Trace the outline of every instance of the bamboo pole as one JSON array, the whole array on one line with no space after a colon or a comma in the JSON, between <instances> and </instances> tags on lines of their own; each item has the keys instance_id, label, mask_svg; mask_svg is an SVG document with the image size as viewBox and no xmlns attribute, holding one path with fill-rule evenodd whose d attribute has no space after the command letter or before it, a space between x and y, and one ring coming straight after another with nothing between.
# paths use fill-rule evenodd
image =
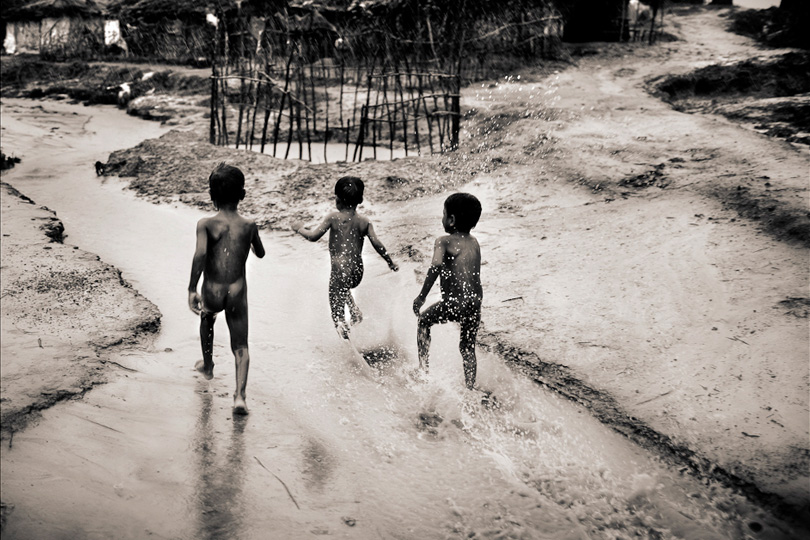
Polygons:
<instances>
[{"instance_id":1,"label":"bamboo pole","mask_svg":"<svg viewBox=\"0 0 810 540\"><path fill-rule=\"evenodd\" d=\"M344 129L343 110L343 104L344 82L344 76L345 64L344 59L341 53L340 60L340 75L339 98L339 118L340 130Z\"/></svg>"},{"instance_id":2,"label":"bamboo pole","mask_svg":"<svg viewBox=\"0 0 810 540\"><path fill-rule=\"evenodd\" d=\"M244 55L244 27L241 15L241 2L237 2L237 27L240 32L239 47L239 57L237 61L238 72L242 75L244 75L243 67ZM242 131L242 126L245 109L245 82L244 78L240 78L240 97L239 112L237 128L236 142L235 147L239 148Z\"/></svg>"},{"instance_id":3,"label":"bamboo pole","mask_svg":"<svg viewBox=\"0 0 810 540\"><path fill-rule=\"evenodd\" d=\"M373 117L374 121L372 124L372 140L373 156L376 161L377 157L377 147L378 131L379 127L378 122L376 122L378 112L378 108L380 97L380 93L379 88L375 86L375 96L374 113ZM369 82L371 83L372 78L369 78Z\"/></svg>"},{"instance_id":4,"label":"bamboo pole","mask_svg":"<svg viewBox=\"0 0 810 540\"><path fill-rule=\"evenodd\" d=\"M324 163L328 163L328 155L327 151L329 136L329 103L330 99L328 81L330 80L327 73L323 78L326 98L325 103L325 119L324 142L323 146L324 158ZM322 69L326 70L324 63L324 58L323 55L321 59L322 65Z\"/></svg>"},{"instance_id":5,"label":"bamboo pole","mask_svg":"<svg viewBox=\"0 0 810 540\"><path fill-rule=\"evenodd\" d=\"M417 93L417 101L415 102L414 111L415 115L414 117L415 139L417 145L418 153L421 157L421 149L419 129L419 112L420 100L422 93L422 81L421 76L417 76L417 81L418 86Z\"/></svg>"},{"instance_id":6,"label":"bamboo pole","mask_svg":"<svg viewBox=\"0 0 810 540\"><path fill-rule=\"evenodd\" d=\"M366 120L367 110L366 106L361 104L360 123L357 142L356 142L354 151L352 161L362 161L362 154L364 143L364 138L365 128L367 123Z\"/></svg>"},{"instance_id":7,"label":"bamboo pole","mask_svg":"<svg viewBox=\"0 0 810 540\"><path fill-rule=\"evenodd\" d=\"M222 139L220 143L222 145L228 145L227 113L227 86L224 79L220 80L222 87L222 101L221 122L222 126L221 133ZM227 64L225 67L227 73Z\"/></svg>"},{"instance_id":8,"label":"bamboo pole","mask_svg":"<svg viewBox=\"0 0 810 540\"><path fill-rule=\"evenodd\" d=\"M441 116L436 119L437 123L437 129L439 137L439 148L440 152L444 152L444 133L442 121ZM438 94L436 94L433 84L433 80L434 79L430 78L431 97L433 98L434 104L434 111L430 114L434 117L439 110Z\"/></svg>"},{"instance_id":9,"label":"bamboo pole","mask_svg":"<svg viewBox=\"0 0 810 540\"><path fill-rule=\"evenodd\" d=\"M215 29L212 46L211 57L211 67L212 71L211 76L210 118L209 119L209 143L212 145L216 143L217 127L217 97L216 72L216 64L218 44L217 32Z\"/></svg>"},{"instance_id":10,"label":"bamboo pole","mask_svg":"<svg viewBox=\"0 0 810 540\"><path fill-rule=\"evenodd\" d=\"M209 138L209 144L216 144L216 127L217 111L216 102L218 98L217 93L217 81L216 76L215 61L212 61L211 91L210 106Z\"/></svg>"},{"instance_id":11,"label":"bamboo pole","mask_svg":"<svg viewBox=\"0 0 810 540\"><path fill-rule=\"evenodd\" d=\"M305 109L305 133L307 141L308 160L312 162L312 150L311 137L309 125L309 109ZM302 71L302 78L304 94L306 97L306 84L303 80L304 75ZM313 111L317 112L317 108L314 100L312 106ZM313 87L313 92L312 94L313 100L315 99L314 86ZM316 113L313 117L313 125L314 125ZM310 76L310 82L312 79Z\"/></svg>"},{"instance_id":12,"label":"bamboo pole","mask_svg":"<svg viewBox=\"0 0 810 540\"><path fill-rule=\"evenodd\" d=\"M383 93L384 97L383 99L387 112L387 116L390 136L389 137L389 143L390 159L394 160L393 159L393 152L394 132L395 128L391 116L391 110L390 103L388 99L388 92L387 77L383 79Z\"/></svg>"},{"instance_id":13,"label":"bamboo pole","mask_svg":"<svg viewBox=\"0 0 810 540\"><path fill-rule=\"evenodd\" d=\"M296 137L298 141L299 153L299 159L303 160L303 138L301 128L301 108L300 104L296 104L295 111ZM296 83L296 95L302 95L301 90L301 83L303 80L303 76L300 63L297 70L298 76ZM306 90L306 86L303 89L303 96L305 99Z\"/></svg>"},{"instance_id":14,"label":"bamboo pole","mask_svg":"<svg viewBox=\"0 0 810 540\"><path fill-rule=\"evenodd\" d=\"M347 155L346 159L348 162L348 148L350 141L350 130L352 124L356 125L355 121L356 121L357 104L358 94L360 84L359 77L359 66L358 66L354 82L355 86L354 98L352 112L352 120L349 122L347 119L346 147L346 151ZM364 58L365 61L368 62L368 58ZM356 148L355 151L356 154Z\"/></svg>"},{"instance_id":15,"label":"bamboo pole","mask_svg":"<svg viewBox=\"0 0 810 540\"><path fill-rule=\"evenodd\" d=\"M456 82L456 92L451 97L451 103L452 107L451 112L452 114L450 118L452 126L452 132L451 145L454 150L458 148L459 144L460 126L460 99L459 95L460 89L460 75Z\"/></svg>"},{"instance_id":16,"label":"bamboo pole","mask_svg":"<svg viewBox=\"0 0 810 540\"><path fill-rule=\"evenodd\" d=\"M403 138L405 154L407 157L408 153L408 137L407 135L408 131L407 112L405 109L405 101L403 93L399 70L397 65L396 67L397 71L395 89L399 91L399 99L403 106L402 116L403 132Z\"/></svg>"},{"instance_id":17,"label":"bamboo pole","mask_svg":"<svg viewBox=\"0 0 810 540\"><path fill-rule=\"evenodd\" d=\"M252 151L255 137L255 133L256 121L259 108L261 87L261 83L257 83L254 96L253 103L253 114L252 118L250 131L250 135L248 139L248 148Z\"/></svg>"},{"instance_id":18,"label":"bamboo pole","mask_svg":"<svg viewBox=\"0 0 810 540\"><path fill-rule=\"evenodd\" d=\"M407 75L409 102L413 103L414 117L414 129L415 141L417 149L417 155L421 155L421 149L418 125L418 115L419 99L413 97L413 86L410 67L406 56L404 59L408 75Z\"/></svg>"},{"instance_id":19,"label":"bamboo pole","mask_svg":"<svg viewBox=\"0 0 810 540\"><path fill-rule=\"evenodd\" d=\"M291 100L289 100L289 116L290 124L288 130L287 145L284 158L285 160L288 159L293 137L294 125L295 112L293 108L295 103Z\"/></svg>"},{"instance_id":20,"label":"bamboo pole","mask_svg":"<svg viewBox=\"0 0 810 540\"><path fill-rule=\"evenodd\" d=\"M276 157L277 145L281 121L289 86L289 74L290 68L294 55L294 49L291 49L290 54L285 69L285 83L284 90L281 96L279 109L274 126L273 149L273 156Z\"/></svg>"},{"instance_id":21,"label":"bamboo pole","mask_svg":"<svg viewBox=\"0 0 810 540\"><path fill-rule=\"evenodd\" d=\"M374 70L376 66L376 57L372 57L371 70L367 74L367 89L366 102L364 107L362 110L365 114L361 118L361 132L368 127L368 120L367 122L370 101L372 84L372 79L370 75L373 74ZM363 132L361 140L365 143L365 132ZM360 155L362 161L362 146L361 144ZM362 119L365 118L365 121Z\"/></svg>"}]
</instances>

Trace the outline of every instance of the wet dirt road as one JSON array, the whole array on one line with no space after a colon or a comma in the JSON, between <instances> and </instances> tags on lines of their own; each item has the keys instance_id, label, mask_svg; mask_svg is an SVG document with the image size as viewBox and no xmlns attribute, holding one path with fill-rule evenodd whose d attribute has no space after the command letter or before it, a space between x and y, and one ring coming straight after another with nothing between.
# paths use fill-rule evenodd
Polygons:
<instances>
[{"instance_id":1,"label":"wet dirt road","mask_svg":"<svg viewBox=\"0 0 810 540\"><path fill-rule=\"evenodd\" d=\"M114 381L45 412L40 423L18 435L2 449L2 499L16 506L3 531L4 538L310 538L320 536L363 538L792 538L791 530L730 491L680 474L597 423L585 410L564 401L503 366L499 358L479 353L479 381L498 396L500 408L486 409L464 391L453 326L435 332L430 383L414 384L406 373L415 366L415 322L408 306L419 287L408 264L395 276L369 252L365 280L357 295L367 320L357 331L358 342L366 350L388 345L399 352L362 374L330 326L326 296L328 261L326 246L279 233L263 236L268 257L248 262L251 365L248 387L249 417L232 417L233 366L225 322L216 324L215 379L207 383L191 368L199 355L197 320L187 309L185 291L194 243L194 224L204 214L182 206L153 205L136 198L116 179L99 180L89 165L112 149L153 134L155 127L111 109L4 100L4 147L24 160L5 180L38 203L54 209L65 224L68 242L94 253L123 271L124 278L159 307L164 317L161 333L151 347L124 352L115 360L123 367ZM59 122L62 137L54 142L53 121Z\"/></svg>"}]
</instances>

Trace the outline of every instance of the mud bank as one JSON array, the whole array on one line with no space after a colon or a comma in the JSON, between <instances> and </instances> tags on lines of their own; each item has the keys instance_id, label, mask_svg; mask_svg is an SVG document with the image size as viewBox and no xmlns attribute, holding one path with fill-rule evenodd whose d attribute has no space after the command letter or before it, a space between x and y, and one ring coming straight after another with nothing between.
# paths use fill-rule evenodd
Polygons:
<instances>
[{"instance_id":1,"label":"mud bank","mask_svg":"<svg viewBox=\"0 0 810 540\"><path fill-rule=\"evenodd\" d=\"M111 369L119 369L111 359L112 353L123 347L142 343L160 328L160 313L154 305L134 290L121 276L120 272L93 255L63 242L64 226L53 212L36 204L4 181L0 186L2 190L2 264L0 276L2 330L0 334L2 377L2 436L13 445L13 435L37 417L40 411L59 401L82 395L95 385L105 381Z\"/></svg>"}]
</instances>

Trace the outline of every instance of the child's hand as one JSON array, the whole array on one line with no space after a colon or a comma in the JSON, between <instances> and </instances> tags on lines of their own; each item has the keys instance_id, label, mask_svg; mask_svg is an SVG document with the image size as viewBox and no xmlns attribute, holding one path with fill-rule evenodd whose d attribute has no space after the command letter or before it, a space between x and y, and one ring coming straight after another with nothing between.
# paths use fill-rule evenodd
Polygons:
<instances>
[{"instance_id":1,"label":"child's hand","mask_svg":"<svg viewBox=\"0 0 810 540\"><path fill-rule=\"evenodd\" d=\"M422 306L423 306L425 302L425 298L424 298L420 295L414 300L413 305L413 310L416 316L420 316L420 310Z\"/></svg>"},{"instance_id":2,"label":"child's hand","mask_svg":"<svg viewBox=\"0 0 810 540\"><path fill-rule=\"evenodd\" d=\"M393 271L396 272L400 269L399 268L397 264L394 261L390 260L389 259L388 264L389 268Z\"/></svg>"},{"instance_id":3,"label":"child's hand","mask_svg":"<svg viewBox=\"0 0 810 540\"><path fill-rule=\"evenodd\" d=\"M189 291L188 296L188 304L191 311L197 315L201 315L201 310L202 302L201 297L199 293L195 291Z\"/></svg>"},{"instance_id":4,"label":"child's hand","mask_svg":"<svg viewBox=\"0 0 810 540\"><path fill-rule=\"evenodd\" d=\"M299 220L292 223L291 228L292 232L298 233L304 226L304 222Z\"/></svg>"}]
</instances>

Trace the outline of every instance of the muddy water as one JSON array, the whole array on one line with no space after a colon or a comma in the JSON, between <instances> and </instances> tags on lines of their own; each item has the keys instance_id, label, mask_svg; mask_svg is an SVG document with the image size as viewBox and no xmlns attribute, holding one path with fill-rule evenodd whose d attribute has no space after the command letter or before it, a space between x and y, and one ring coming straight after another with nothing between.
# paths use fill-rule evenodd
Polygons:
<instances>
[{"instance_id":1,"label":"muddy water","mask_svg":"<svg viewBox=\"0 0 810 540\"><path fill-rule=\"evenodd\" d=\"M435 331L430 382L416 384L407 374L414 366L414 317L408 308L419 287L408 264L394 276L372 252L357 299L367 318L356 330L357 343L366 351L378 351L374 369L358 370L352 352L339 341L330 325L326 295L328 264L326 247L284 234L264 234L267 258L249 261L250 335L249 417L235 418L230 413L234 374L225 322L216 326L215 379L209 384L191 369L199 354L197 321L186 307L186 288L194 242L194 224L204 214L182 206L153 205L135 198L117 179L96 179L91 164L114 148L128 146L162 131L158 126L133 119L116 110L49 103L3 101L3 150L24 160L6 180L34 200L55 210L66 225L68 240L121 269L125 278L159 307L163 315L162 331L152 347L124 352L117 360L125 369L81 399L47 410L41 423L14 437L12 448L2 447L2 500L16 506L3 532L3 538L309 538L322 535L356 538L791 538L787 528L724 488L701 482L670 468L596 422L587 412L545 391L504 367L497 357L479 354L479 382L494 391L500 406L487 409L465 391L453 326Z\"/></svg>"},{"instance_id":2,"label":"muddy water","mask_svg":"<svg viewBox=\"0 0 810 540\"><path fill-rule=\"evenodd\" d=\"M288 146L286 142L279 142L275 148L275 155L272 143L266 144L264 153L280 158L297 159L306 160L316 164L358 161L366 159L375 159L381 161L390 160L417 155L415 151L407 153L404 148L392 148L379 146L376 148L366 145L361 152L359 147L353 144L316 142L308 146L304 144L292 143ZM259 151L260 147L254 146L252 150ZM310 157L310 148L312 152Z\"/></svg>"}]
</instances>

